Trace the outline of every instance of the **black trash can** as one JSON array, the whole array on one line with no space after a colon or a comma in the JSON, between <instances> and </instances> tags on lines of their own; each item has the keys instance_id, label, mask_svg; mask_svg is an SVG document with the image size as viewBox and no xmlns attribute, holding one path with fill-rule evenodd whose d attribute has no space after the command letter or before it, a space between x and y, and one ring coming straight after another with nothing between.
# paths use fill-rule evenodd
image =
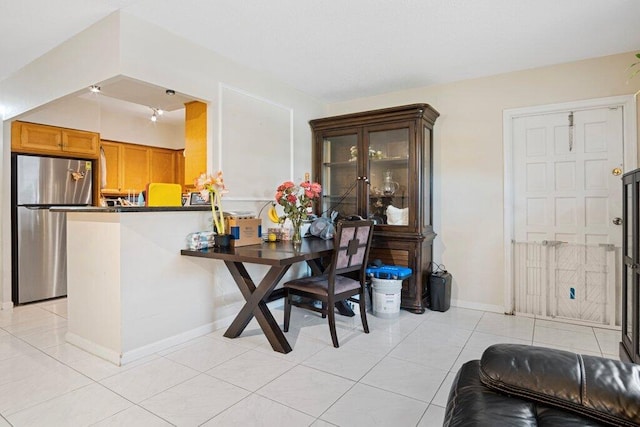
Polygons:
<instances>
[{"instance_id":1,"label":"black trash can","mask_svg":"<svg viewBox=\"0 0 640 427\"><path fill-rule=\"evenodd\" d=\"M450 308L451 292L451 284L452 278L451 274L446 271L439 271L431 274L429 282L430 310L444 312Z\"/></svg>"}]
</instances>

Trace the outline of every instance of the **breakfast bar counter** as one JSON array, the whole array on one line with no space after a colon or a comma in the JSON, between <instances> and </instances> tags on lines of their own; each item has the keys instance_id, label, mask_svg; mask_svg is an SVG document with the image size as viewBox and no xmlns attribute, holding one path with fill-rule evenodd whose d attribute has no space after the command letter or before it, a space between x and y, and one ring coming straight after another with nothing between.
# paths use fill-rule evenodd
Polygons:
<instances>
[{"instance_id":1,"label":"breakfast bar counter","mask_svg":"<svg viewBox=\"0 0 640 427\"><path fill-rule=\"evenodd\" d=\"M180 251L186 247L188 233L211 229L211 208L176 208L164 210L160 208L124 207L119 209L107 208L64 209L67 213L68 323L67 341L83 349L119 365L154 353L229 325L245 302L223 262L214 262L202 258L181 256ZM255 273L266 271L266 266L251 266Z\"/></svg>"},{"instance_id":2,"label":"breakfast bar counter","mask_svg":"<svg viewBox=\"0 0 640 427\"><path fill-rule=\"evenodd\" d=\"M155 206L151 207L131 205L133 206L108 206L104 207L86 206L67 206L53 207L49 210L60 212L80 212L103 213L120 213L143 212L179 212L202 211L211 212L211 206Z\"/></svg>"}]
</instances>

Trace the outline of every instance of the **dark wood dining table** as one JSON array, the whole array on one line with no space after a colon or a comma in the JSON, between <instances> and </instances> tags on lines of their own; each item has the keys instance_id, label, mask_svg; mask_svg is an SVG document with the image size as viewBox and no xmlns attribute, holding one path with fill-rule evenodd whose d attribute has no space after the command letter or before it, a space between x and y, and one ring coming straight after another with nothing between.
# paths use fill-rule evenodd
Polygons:
<instances>
[{"instance_id":1,"label":"dark wood dining table","mask_svg":"<svg viewBox=\"0 0 640 427\"><path fill-rule=\"evenodd\" d=\"M233 248L212 248L197 250L181 249L181 255L206 258L223 261L230 272L235 282L246 301L244 305L224 334L227 338L236 338L242 333L251 320L255 316L262 330L274 350L281 353L287 353L292 350L290 345L266 304L274 289L292 265L299 262L306 262L314 275L323 273L321 258L331 256L333 249L333 240L325 240L318 238L304 238L301 244L295 245L288 241L270 242ZM257 284L250 276L245 266L246 263L264 265L269 266L269 270ZM354 315L348 308L344 307L338 309L345 315Z\"/></svg>"}]
</instances>

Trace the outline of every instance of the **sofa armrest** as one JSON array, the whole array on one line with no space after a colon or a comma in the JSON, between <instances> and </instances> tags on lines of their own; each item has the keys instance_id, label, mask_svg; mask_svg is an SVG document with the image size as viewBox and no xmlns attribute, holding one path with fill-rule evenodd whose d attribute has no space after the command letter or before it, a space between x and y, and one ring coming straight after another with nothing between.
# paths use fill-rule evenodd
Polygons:
<instances>
[{"instance_id":1,"label":"sofa armrest","mask_svg":"<svg viewBox=\"0 0 640 427\"><path fill-rule=\"evenodd\" d=\"M640 366L604 358L577 354L565 351L540 347L512 344L496 344L486 349L480 361L480 379L484 385L494 390L547 404L600 420L607 423L623 426L634 426L640 424Z\"/></svg>"},{"instance_id":2,"label":"sofa armrest","mask_svg":"<svg viewBox=\"0 0 640 427\"><path fill-rule=\"evenodd\" d=\"M523 398L513 397L486 387L480 380L479 374L480 368L480 360L472 360L463 364L459 370L452 384L448 398L443 427L491 427L542 426L583 427L602 427L602 422L571 412Z\"/></svg>"}]
</instances>

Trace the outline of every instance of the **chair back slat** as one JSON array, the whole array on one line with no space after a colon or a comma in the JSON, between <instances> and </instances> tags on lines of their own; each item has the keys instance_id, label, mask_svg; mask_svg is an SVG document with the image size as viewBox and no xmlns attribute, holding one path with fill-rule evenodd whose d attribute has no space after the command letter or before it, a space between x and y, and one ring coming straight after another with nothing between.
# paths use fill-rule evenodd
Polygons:
<instances>
[{"instance_id":1,"label":"chair back slat","mask_svg":"<svg viewBox=\"0 0 640 427\"><path fill-rule=\"evenodd\" d=\"M374 226L372 221L361 220L363 221L356 221L340 222L338 225L335 238L336 245L332 264L333 274L339 274L365 268L371 242Z\"/></svg>"}]
</instances>

